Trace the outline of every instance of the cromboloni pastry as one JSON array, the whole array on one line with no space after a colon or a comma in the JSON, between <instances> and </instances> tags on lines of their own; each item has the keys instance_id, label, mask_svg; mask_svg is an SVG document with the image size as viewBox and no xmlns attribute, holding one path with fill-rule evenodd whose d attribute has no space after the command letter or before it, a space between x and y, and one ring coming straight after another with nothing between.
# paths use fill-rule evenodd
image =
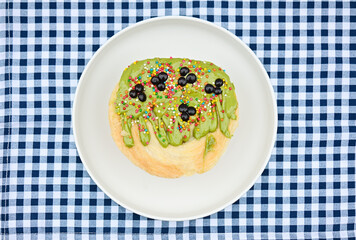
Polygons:
<instances>
[{"instance_id":1,"label":"cromboloni pastry","mask_svg":"<svg viewBox=\"0 0 356 240\"><path fill-rule=\"evenodd\" d=\"M109 119L112 137L118 147L134 164L152 175L167 178L175 178L192 175L196 173L203 173L211 169L217 162L225 150L238 124L238 104L233 83L223 69L210 62L181 58L154 58L134 62L124 70L120 79L112 93L109 104Z\"/></svg>"}]
</instances>

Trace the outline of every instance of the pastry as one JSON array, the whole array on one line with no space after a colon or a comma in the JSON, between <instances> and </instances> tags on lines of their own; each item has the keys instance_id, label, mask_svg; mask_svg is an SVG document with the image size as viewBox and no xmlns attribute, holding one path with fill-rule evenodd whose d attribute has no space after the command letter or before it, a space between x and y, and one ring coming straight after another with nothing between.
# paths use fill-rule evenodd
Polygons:
<instances>
[{"instance_id":1,"label":"pastry","mask_svg":"<svg viewBox=\"0 0 356 240\"><path fill-rule=\"evenodd\" d=\"M211 169L216 163L225 150L238 124L238 105L235 92L235 87L224 70L210 62L179 58L154 58L134 62L124 70L119 82L112 93L109 104L109 120L112 136L119 149L136 165L152 175L168 178L177 178L183 176L187 176L197 173L203 173Z\"/></svg>"}]
</instances>

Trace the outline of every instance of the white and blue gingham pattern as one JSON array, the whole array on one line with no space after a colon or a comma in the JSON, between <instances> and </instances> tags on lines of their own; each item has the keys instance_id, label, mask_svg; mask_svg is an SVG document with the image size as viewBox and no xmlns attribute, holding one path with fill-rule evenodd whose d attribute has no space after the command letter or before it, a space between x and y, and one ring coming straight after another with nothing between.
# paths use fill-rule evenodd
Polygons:
<instances>
[{"instance_id":1,"label":"white and blue gingham pattern","mask_svg":"<svg viewBox=\"0 0 356 240\"><path fill-rule=\"evenodd\" d=\"M206 239L210 236L215 239L355 239L356 225L355 172L356 111L356 2L344 1L254 1L250 2L234 1L131 1L116 2L80 1L8 1L0 3L0 134L2 159L1 164L1 234L4 239L38 238L43 239L99 238L154 239ZM180 222L168 222L149 219L136 215L113 202L99 189L87 174L77 154L71 127L71 108L78 80L86 64L97 49L109 38L122 29L144 19L165 15L180 15L196 17L210 21L227 29L242 39L257 55L269 73L277 100L279 118L277 140L269 164L254 186L238 201L224 210L203 219Z\"/></svg>"}]
</instances>

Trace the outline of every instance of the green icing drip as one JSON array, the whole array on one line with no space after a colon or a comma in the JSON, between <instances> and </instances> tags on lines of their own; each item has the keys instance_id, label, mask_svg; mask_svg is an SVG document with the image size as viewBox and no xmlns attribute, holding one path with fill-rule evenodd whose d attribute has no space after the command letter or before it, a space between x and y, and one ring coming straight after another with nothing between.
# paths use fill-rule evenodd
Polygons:
<instances>
[{"instance_id":1,"label":"green icing drip","mask_svg":"<svg viewBox=\"0 0 356 240\"><path fill-rule=\"evenodd\" d=\"M209 135L206 139L205 149L204 154L204 158L208 152L213 150L213 148L216 143L216 141L213 135Z\"/></svg>"},{"instance_id":2,"label":"green icing drip","mask_svg":"<svg viewBox=\"0 0 356 240\"><path fill-rule=\"evenodd\" d=\"M116 103L116 111L123 119L122 124L124 132L124 142L126 146L130 147L134 146L131 130L132 124L136 124L139 129L140 142L145 146L150 142L150 134L147 124L149 122L153 126L155 135L160 144L165 148L169 145L178 146L187 141L193 136L197 139L199 139L216 130L218 126L223 134L227 137L232 137L228 129L230 120L237 118L235 112L238 106L237 100L235 94L235 88L226 73L210 62L201 62L195 60L183 62L183 59L179 58L170 59L166 58L155 58L138 61L130 65L123 73L120 80ZM170 98L167 98L167 89L163 92L157 91L150 82L151 76L156 75L151 71L160 68L159 73L161 71L173 73L165 84L173 88L170 92ZM177 88L177 81L180 76L179 71L180 65L189 67L191 73L195 73L201 84L187 84L183 89ZM181 120L178 106L183 102L202 111L193 116L189 116L192 122L188 123ZM223 93L217 97L212 98L213 94L206 94L203 90L206 83L213 84L218 77L224 80L224 84L221 88ZM143 84L147 98L145 102L138 101L138 98L130 99L128 93L138 81ZM170 63L171 69L165 64ZM199 70L202 75L198 75Z\"/></svg>"},{"instance_id":3,"label":"green icing drip","mask_svg":"<svg viewBox=\"0 0 356 240\"><path fill-rule=\"evenodd\" d=\"M124 133L124 137L123 137L125 145L128 147L132 147L134 146L134 142L131 131L131 121L126 121L126 124L124 120L122 120L122 124Z\"/></svg>"},{"instance_id":4,"label":"green icing drip","mask_svg":"<svg viewBox=\"0 0 356 240\"><path fill-rule=\"evenodd\" d=\"M181 135L183 136L182 140L183 142L187 142L190 138L190 135L191 131L188 131L188 128L184 128L186 129L182 129L182 131ZM181 119L180 121L179 119L178 124L182 126L184 123Z\"/></svg>"},{"instance_id":5,"label":"green icing drip","mask_svg":"<svg viewBox=\"0 0 356 240\"><path fill-rule=\"evenodd\" d=\"M142 116L140 116L139 119L139 124L141 124L137 127L139 127L139 134L141 143L145 146L149 144L150 138L150 133L149 131L146 123Z\"/></svg>"},{"instance_id":6,"label":"green icing drip","mask_svg":"<svg viewBox=\"0 0 356 240\"><path fill-rule=\"evenodd\" d=\"M157 139L161 145L162 146L165 148L169 145L169 140L168 142L167 136L164 125L163 121L159 118L158 119L158 120L153 121L151 117L150 120L150 121L154 128L155 134Z\"/></svg>"},{"instance_id":7,"label":"green icing drip","mask_svg":"<svg viewBox=\"0 0 356 240\"><path fill-rule=\"evenodd\" d=\"M209 117L209 119L211 123L210 128L210 132L215 132L216 128L217 130L218 124L218 118L216 112L216 111L212 113L211 117Z\"/></svg>"},{"instance_id":8,"label":"green icing drip","mask_svg":"<svg viewBox=\"0 0 356 240\"><path fill-rule=\"evenodd\" d=\"M216 114L216 112L212 112L212 113L209 117L206 112L202 112L200 115L200 119L201 119L199 126L195 127L193 133L195 138L198 139L205 136L210 132L215 132L216 129L218 125Z\"/></svg>"},{"instance_id":9,"label":"green icing drip","mask_svg":"<svg viewBox=\"0 0 356 240\"><path fill-rule=\"evenodd\" d=\"M182 133L181 135L178 129L178 121L176 121L173 126L172 134L171 132L169 132L167 133L170 144L174 146L178 146L182 144L183 138Z\"/></svg>"},{"instance_id":10,"label":"green icing drip","mask_svg":"<svg viewBox=\"0 0 356 240\"><path fill-rule=\"evenodd\" d=\"M228 91L224 94L222 95L223 101L223 106L222 106L225 111L227 115L230 119L236 120L237 118L235 113L238 106L238 103L235 94L234 95L235 88L233 84L231 84L232 91ZM225 95L226 93L226 97Z\"/></svg>"},{"instance_id":11,"label":"green icing drip","mask_svg":"<svg viewBox=\"0 0 356 240\"><path fill-rule=\"evenodd\" d=\"M220 101L217 101L217 110L219 115L220 129L223 134L227 137L229 138L231 137L230 133L228 129L230 120L229 119L226 112L225 111L222 107ZM224 112L221 111L224 110Z\"/></svg>"}]
</instances>

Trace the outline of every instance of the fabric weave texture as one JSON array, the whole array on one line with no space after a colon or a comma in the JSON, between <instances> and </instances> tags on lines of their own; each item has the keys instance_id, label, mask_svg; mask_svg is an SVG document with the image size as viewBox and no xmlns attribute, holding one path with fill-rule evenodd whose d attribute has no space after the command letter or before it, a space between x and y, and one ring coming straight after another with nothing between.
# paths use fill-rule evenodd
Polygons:
<instances>
[{"instance_id":1,"label":"fabric weave texture","mask_svg":"<svg viewBox=\"0 0 356 240\"><path fill-rule=\"evenodd\" d=\"M111 1L107 2L89 1L8 1L0 1L0 149L2 154L1 167L1 239L74 239L83 237L93 239L313 239L356 239L355 163L356 118L356 1L205 1ZM189 221L171 222L148 219L133 213L118 205L105 195L90 178L79 158L73 138L71 111L76 87L83 70L95 51L117 32L137 22L154 17L171 15L191 16L212 22L229 30L249 46L262 62L268 73L276 95L279 117L277 140L267 167L254 186L238 201L219 212L205 218Z\"/></svg>"}]
</instances>

